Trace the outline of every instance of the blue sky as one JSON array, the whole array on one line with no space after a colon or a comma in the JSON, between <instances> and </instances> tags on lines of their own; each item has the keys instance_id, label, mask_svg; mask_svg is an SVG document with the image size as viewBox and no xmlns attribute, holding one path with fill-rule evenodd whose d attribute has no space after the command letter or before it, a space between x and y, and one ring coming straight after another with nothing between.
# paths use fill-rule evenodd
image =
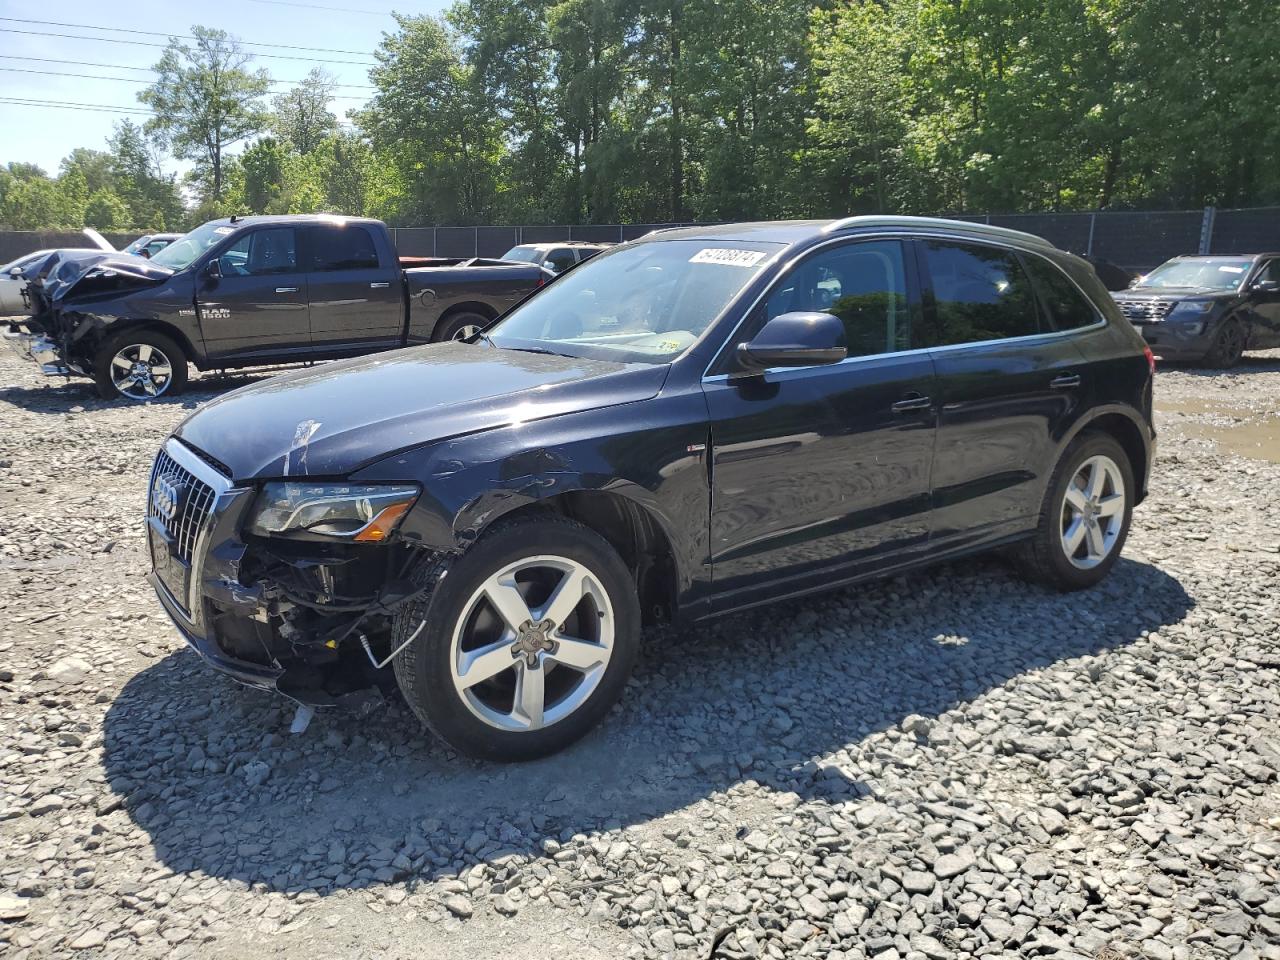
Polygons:
<instances>
[{"instance_id":1,"label":"blue sky","mask_svg":"<svg viewBox=\"0 0 1280 960\"><path fill-rule=\"evenodd\" d=\"M370 91L354 87L368 84L367 65L383 34L395 26L389 12L438 13L448 5L446 0L224 0L208 5L169 0L127 0L113 3L67 0L43 5L0 0L0 21L0 108L0 163L23 161L36 163L53 175L61 159L78 145L102 150L115 122L126 116L141 122L147 117L114 110L61 109L7 102L17 99L142 108L135 97L153 75L146 70L158 60L167 37L117 31L125 30L187 35L194 24L224 29L242 41L352 51L356 53L331 53L246 45L245 49L258 55L254 62L280 81L299 81L312 67L321 66L348 88L339 88L330 109L341 118L347 110L359 107ZM168 158L165 168L172 171L187 167ZM110 43L51 34L106 38ZM288 83L273 84L273 91L288 90ZM108 27L114 30L93 30L80 25ZM60 25L16 21L57 21ZM76 73L93 78L52 75ZM50 61L83 61L78 64Z\"/></svg>"}]
</instances>

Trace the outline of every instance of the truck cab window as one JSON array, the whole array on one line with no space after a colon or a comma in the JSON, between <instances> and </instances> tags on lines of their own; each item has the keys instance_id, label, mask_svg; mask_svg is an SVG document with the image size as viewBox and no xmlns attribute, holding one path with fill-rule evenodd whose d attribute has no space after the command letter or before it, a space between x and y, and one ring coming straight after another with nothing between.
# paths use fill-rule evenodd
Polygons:
<instances>
[{"instance_id":1,"label":"truck cab window","mask_svg":"<svg viewBox=\"0 0 1280 960\"><path fill-rule=\"evenodd\" d=\"M575 255L573 250L568 248L556 248L547 255L546 261L546 265L551 268L554 272L559 273L574 265L576 261Z\"/></svg>"},{"instance_id":2,"label":"truck cab window","mask_svg":"<svg viewBox=\"0 0 1280 960\"><path fill-rule=\"evenodd\" d=\"M219 255L219 263L223 276L257 276L296 272L297 266L295 233L293 228L271 228L253 231L241 237Z\"/></svg>"},{"instance_id":3,"label":"truck cab window","mask_svg":"<svg viewBox=\"0 0 1280 960\"><path fill-rule=\"evenodd\" d=\"M308 252L308 270L319 272L365 269L376 269L379 265L377 252L373 240L368 231L361 227L348 225L343 227L309 227L304 230L306 248Z\"/></svg>"}]
</instances>

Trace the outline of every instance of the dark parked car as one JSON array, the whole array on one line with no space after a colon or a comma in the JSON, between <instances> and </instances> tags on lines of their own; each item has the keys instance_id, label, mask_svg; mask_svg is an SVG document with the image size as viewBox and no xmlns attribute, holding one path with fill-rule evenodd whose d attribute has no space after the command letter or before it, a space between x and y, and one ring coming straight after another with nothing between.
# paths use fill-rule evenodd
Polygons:
<instances>
[{"instance_id":1,"label":"dark parked car","mask_svg":"<svg viewBox=\"0 0 1280 960\"><path fill-rule=\"evenodd\" d=\"M523 760L562 748L596 724L623 691L645 623L704 618L998 547L1015 550L1026 575L1067 591L1097 584L1117 561L1152 462L1152 357L1085 262L1029 235L981 225L914 218L858 217L845 220L670 229L612 249L556 279L487 331L471 338L286 375L224 395L187 419L164 445L151 472L148 528L156 593L183 635L210 664L248 684L277 689L306 704L333 704L372 684L396 682L416 714L450 744L471 755Z\"/></svg>"},{"instance_id":2,"label":"dark parked car","mask_svg":"<svg viewBox=\"0 0 1280 960\"><path fill-rule=\"evenodd\" d=\"M1115 291L1127 289L1132 283L1136 277L1135 273L1110 261L1092 255L1082 255L1084 259L1094 268L1100 280L1108 291Z\"/></svg>"},{"instance_id":3,"label":"dark parked car","mask_svg":"<svg viewBox=\"0 0 1280 960\"><path fill-rule=\"evenodd\" d=\"M604 244L581 241L561 241L517 245L502 255L503 260L534 263L544 267L556 274L563 272L578 263L586 260L609 248L610 244Z\"/></svg>"},{"instance_id":4,"label":"dark parked car","mask_svg":"<svg viewBox=\"0 0 1280 960\"><path fill-rule=\"evenodd\" d=\"M110 253L54 255L34 268L27 291L33 302L31 354L51 374L92 376L103 396L144 400L179 392L186 384L188 362L203 370L341 358L474 334L552 276L539 266L480 259L398 257L386 225L377 220L317 215L233 218L208 222L147 259Z\"/></svg>"},{"instance_id":5,"label":"dark parked car","mask_svg":"<svg viewBox=\"0 0 1280 960\"><path fill-rule=\"evenodd\" d=\"M1114 296L1125 316L1139 329L1155 354L1166 360L1202 362L1214 367L1229 368L1238 363L1244 351L1280 347L1280 252L1234 256L1192 256L1173 258L1137 280L1129 289Z\"/></svg>"},{"instance_id":6,"label":"dark parked car","mask_svg":"<svg viewBox=\"0 0 1280 960\"><path fill-rule=\"evenodd\" d=\"M143 235L126 246L122 252L139 256L145 259L149 259L174 241L181 238L184 234L178 233L159 233Z\"/></svg>"}]
</instances>

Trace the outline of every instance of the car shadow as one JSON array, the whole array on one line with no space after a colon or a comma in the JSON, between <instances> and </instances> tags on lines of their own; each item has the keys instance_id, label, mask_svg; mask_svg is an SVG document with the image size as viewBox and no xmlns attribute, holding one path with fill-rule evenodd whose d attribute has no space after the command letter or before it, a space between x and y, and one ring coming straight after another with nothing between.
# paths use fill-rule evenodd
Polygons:
<instances>
[{"instance_id":1,"label":"car shadow","mask_svg":"<svg viewBox=\"0 0 1280 960\"><path fill-rule=\"evenodd\" d=\"M86 379L72 378L61 380L53 378L38 386L19 384L0 386L0 402L7 402L27 411L46 414L66 414L76 407L91 410L126 409L136 407L169 407L192 410L226 391L256 383L282 372L300 368L288 367L221 374L209 372L192 378L183 393L170 397L161 397L143 402L122 400L102 400L92 382Z\"/></svg>"},{"instance_id":2,"label":"car shadow","mask_svg":"<svg viewBox=\"0 0 1280 960\"><path fill-rule=\"evenodd\" d=\"M129 680L106 714L103 753L107 783L117 802L148 835L160 860L173 872L206 874L272 890L329 892L393 882L414 885L512 854L543 858L544 843L669 817L681 822L699 820L696 803L748 780L817 803L860 804L868 795L897 800L857 770L857 745L870 733L927 720L1041 668L1119 648L1182 619L1194 603L1176 580L1150 564L1123 559L1103 584L1085 593L1062 595L1027 586L996 561L968 562L761 609L705 624L652 632L623 701L597 730L566 752L532 764L496 765L463 760L425 733L399 699L369 713L319 713L304 735L289 735L290 706L280 698L242 688L213 673L186 649L167 656ZM1019 734L1053 735L1057 720L1028 713Z\"/></svg>"}]
</instances>

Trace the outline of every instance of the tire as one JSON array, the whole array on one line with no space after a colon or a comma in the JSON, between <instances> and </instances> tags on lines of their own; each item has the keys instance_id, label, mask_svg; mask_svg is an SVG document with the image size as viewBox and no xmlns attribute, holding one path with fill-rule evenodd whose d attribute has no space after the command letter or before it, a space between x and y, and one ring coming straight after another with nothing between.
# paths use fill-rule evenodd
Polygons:
<instances>
[{"instance_id":1,"label":"tire","mask_svg":"<svg viewBox=\"0 0 1280 960\"><path fill-rule=\"evenodd\" d=\"M411 709L435 735L461 753L484 760L529 761L564 749L595 727L621 695L638 654L641 614L634 579L620 557L604 539L584 525L555 515L500 523L451 564L432 566L421 575L436 586L397 615L393 631L393 648L414 637L393 661L396 680ZM549 602L559 587L582 583L582 592L573 608Z\"/></svg>"},{"instance_id":2,"label":"tire","mask_svg":"<svg viewBox=\"0 0 1280 960\"><path fill-rule=\"evenodd\" d=\"M1245 329L1238 320L1230 319L1221 325L1212 347L1204 359L1206 365L1217 369L1230 369L1239 363L1245 348L1247 336Z\"/></svg>"},{"instance_id":3,"label":"tire","mask_svg":"<svg viewBox=\"0 0 1280 960\"><path fill-rule=\"evenodd\" d=\"M178 395L184 390L187 383L187 360L181 347L169 337L157 332L143 329L135 331L126 331L109 338L101 344L94 358L94 379L102 399L122 399L142 401ZM123 363L134 361L135 378L142 365L148 367L147 380L135 380L126 386ZM158 371L166 369L169 373L165 376Z\"/></svg>"},{"instance_id":4,"label":"tire","mask_svg":"<svg viewBox=\"0 0 1280 960\"><path fill-rule=\"evenodd\" d=\"M1070 443L1053 471L1034 535L1018 549L1019 570L1029 579L1065 592L1091 587L1104 579L1119 558L1129 531L1135 490L1132 466L1123 448L1111 435L1087 430ZM1101 487L1081 490L1078 480L1093 481L1093 468L1102 468ZM1075 552L1070 552L1069 542L1076 542ZM1072 502L1068 503L1068 494L1073 485ZM1091 504L1080 510L1073 504ZM1121 492L1122 501L1110 499Z\"/></svg>"},{"instance_id":5,"label":"tire","mask_svg":"<svg viewBox=\"0 0 1280 960\"><path fill-rule=\"evenodd\" d=\"M432 334L432 342L438 342L462 339L483 328L491 322L491 318L479 313L466 311L452 314L438 323Z\"/></svg>"}]
</instances>

